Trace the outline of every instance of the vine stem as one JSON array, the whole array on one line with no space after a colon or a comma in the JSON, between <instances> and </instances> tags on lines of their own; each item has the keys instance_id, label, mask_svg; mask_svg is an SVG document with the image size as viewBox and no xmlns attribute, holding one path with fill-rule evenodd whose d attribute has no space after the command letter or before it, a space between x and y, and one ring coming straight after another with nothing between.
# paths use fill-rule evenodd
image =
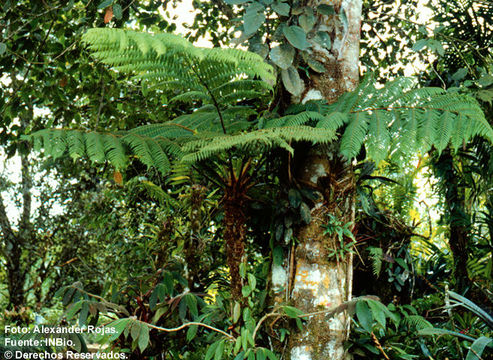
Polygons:
<instances>
[{"instance_id":1,"label":"vine stem","mask_svg":"<svg viewBox=\"0 0 493 360\"><path fill-rule=\"evenodd\" d=\"M179 331L187 327L192 326L201 326L219 333L226 336L227 337L231 340L236 340L236 338L230 334L229 334L224 331L206 324L198 322L189 322L181 325L175 328L167 328L161 327L154 325L138 320L140 322L151 328L162 331L167 332L174 332Z\"/></svg>"}]
</instances>

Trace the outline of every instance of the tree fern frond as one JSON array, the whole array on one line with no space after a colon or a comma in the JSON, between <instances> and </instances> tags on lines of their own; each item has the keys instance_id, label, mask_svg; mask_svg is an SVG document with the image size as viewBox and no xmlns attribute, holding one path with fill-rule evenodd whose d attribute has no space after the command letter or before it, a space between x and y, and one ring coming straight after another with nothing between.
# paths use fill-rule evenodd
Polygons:
<instances>
[{"instance_id":1,"label":"tree fern frond","mask_svg":"<svg viewBox=\"0 0 493 360\"><path fill-rule=\"evenodd\" d=\"M235 135L227 135L217 136L215 133L213 137L190 142L184 146L184 150L189 153L182 158L187 162L196 162L201 161L219 153L223 153L232 149L242 149L250 153L261 153L275 147L282 148L293 154L293 149L289 143L292 141L306 141L314 143L327 143L335 139L335 135L334 131L323 129L318 129L306 126L295 126L291 127L280 127L269 129L263 129Z\"/></svg>"},{"instance_id":2,"label":"tree fern frond","mask_svg":"<svg viewBox=\"0 0 493 360\"><path fill-rule=\"evenodd\" d=\"M430 110L426 110L422 117L419 120L418 129L418 133L417 138L421 139L422 149L423 152L429 151L432 147L434 142L434 138L433 138L437 126L437 122L440 116L440 112L431 108ZM462 135L456 134L460 137Z\"/></svg>"},{"instance_id":3,"label":"tree fern frond","mask_svg":"<svg viewBox=\"0 0 493 360\"><path fill-rule=\"evenodd\" d=\"M204 106L191 113L182 115L173 120L174 123L181 125L194 130L200 131L204 129L220 128L219 118L218 114L216 110L213 106Z\"/></svg>"},{"instance_id":4,"label":"tree fern frond","mask_svg":"<svg viewBox=\"0 0 493 360\"><path fill-rule=\"evenodd\" d=\"M86 133L85 139L86 147L86 151L88 156L91 161L100 162L104 162L106 158L105 153L105 149L103 139L103 135L99 133L95 132ZM53 134L63 134L60 132L53 132Z\"/></svg>"},{"instance_id":5,"label":"tree fern frond","mask_svg":"<svg viewBox=\"0 0 493 360\"><path fill-rule=\"evenodd\" d=\"M316 127L325 127L331 116L335 116L333 126L340 127L347 123L341 142L341 154L352 158L358 154L364 140L369 154L375 160L381 160L391 151L395 160L401 159L417 151L428 151L433 147L440 152L448 146L456 149L475 136L481 136L493 142L493 129L488 123L478 103L471 97L454 92L448 93L440 88L428 88L412 89L413 79L403 78L389 83L381 89L376 89L371 82L364 80L362 85L352 93L344 94L333 104L329 105L327 119L319 121ZM354 114L367 114L369 118L357 116ZM349 117L345 122L339 114ZM280 120L276 120L281 126Z\"/></svg>"},{"instance_id":6,"label":"tree fern frond","mask_svg":"<svg viewBox=\"0 0 493 360\"><path fill-rule=\"evenodd\" d=\"M156 201L161 204L165 204L173 201L172 197L165 191L159 186L151 181L143 179L139 177L134 177L136 178L131 179L127 184L131 191L138 192L142 191L146 193L150 198Z\"/></svg>"},{"instance_id":7,"label":"tree fern frond","mask_svg":"<svg viewBox=\"0 0 493 360\"><path fill-rule=\"evenodd\" d=\"M127 157L125 153L124 144L121 140L121 138L115 134L107 133L103 138L103 143L105 150L106 157L111 164L117 169L122 169L126 167L127 163ZM68 132L67 135L70 139L72 132ZM81 132L76 132L81 138ZM68 151L73 152L72 148Z\"/></svg>"},{"instance_id":8,"label":"tree fern frond","mask_svg":"<svg viewBox=\"0 0 493 360\"><path fill-rule=\"evenodd\" d=\"M146 136L147 137L161 137L172 138L185 137L192 136L195 131L182 125L171 122L160 124L153 124L141 126L128 131L129 133Z\"/></svg>"},{"instance_id":9,"label":"tree fern frond","mask_svg":"<svg viewBox=\"0 0 493 360\"><path fill-rule=\"evenodd\" d=\"M68 146L68 150L71 156L71 157L76 158L82 157L86 153L85 148L85 143L83 134L79 131L73 131L67 134L67 139L66 141Z\"/></svg>"},{"instance_id":10,"label":"tree fern frond","mask_svg":"<svg viewBox=\"0 0 493 360\"><path fill-rule=\"evenodd\" d=\"M196 100L200 100L204 102L209 103L211 102L211 98L210 95L203 91L193 90L195 91L189 91L178 95L173 97L169 100L169 103L178 102L192 103L198 101Z\"/></svg>"},{"instance_id":11,"label":"tree fern frond","mask_svg":"<svg viewBox=\"0 0 493 360\"><path fill-rule=\"evenodd\" d=\"M129 145L133 152L139 159L143 163L149 167L156 167L161 173L166 174L170 169L170 163L167 155L161 146L155 139L146 137L133 133L129 133L124 136L124 141Z\"/></svg>"},{"instance_id":12,"label":"tree fern frond","mask_svg":"<svg viewBox=\"0 0 493 360\"><path fill-rule=\"evenodd\" d=\"M365 147L371 158L375 160L377 164L386 157L390 143L390 133L388 127L392 120L388 111L373 111L370 115L368 136Z\"/></svg>"},{"instance_id":13,"label":"tree fern frond","mask_svg":"<svg viewBox=\"0 0 493 360\"><path fill-rule=\"evenodd\" d=\"M303 125L311 121L320 122L324 120L325 116L318 112L310 111L304 111L297 114L289 115L271 120L266 124L266 128L271 128L288 126L292 126Z\"/></svg>"},{"instance_id":14,"label":"tree fern frond","mask_svg":"<svg viewBox=\"0 0 493 360\"><path fill-rule=\"evenodd\" d=\"M329 129L335 131L343 125L348 122L348 113L332 112L327 115L315 125L319 128Z\"/></svg>"},{"instance_id":15,"label":"tree fern frond","mask_svg":"<svg viewBox=\"0 0 493 360\"><path fill-rule=\"evenodd\" d=\"M436 123L435 135L434 144L438 151L440 152L446 148L452 135L454 128L454 114L448 111L444 111L441 115L437 120Z\"/></svg>"},{"instance_id":16,"label":"tree fern frond","mask_svg":"<svg viewBox=\"0 0 493 360\"><path fill-rule=\"evenodd\" d=\"M235 82L230 87L240 86L241 79L251 79L258 77L265 81L257 87L270 90L275 79L273 68L258 55L253 53L237 49L202 48L196 47L186 40L176 35L163 33L159 34L148 34L128 30L104 28L96 28L88 31L83 37L83 42L87 44L94 57L122 72L131 73L138 79L144 79L152 83L160 83L165 86L174 82L180 82L184 87L187 83L190 90L197 91L199 87L206 86L212 89L231 82ZM241 85L245 91L246 85Z\"/></svg>"},{"instance_id":17,"label":"tree fern frond","mask_svg":"<svg viewBox=\"0 0 493 360\"><path fill-rule=\"evenodd\" d=\"M360 150L367 133L368 125L368 117L367 113L363 112L358 112L350 115L350 116L348 125L341 139L341 143L340 148L341 154L349 159L353 158L357 155Z\"/></svg>"},{"instance_id":18,"label":"tree fern frond","mask_svg":"<svg viewBox=\"0 0 493 360\"><path fill-rule=\"evenodd\" d=\"M26 138L32 139L44 147L46 155L55 157L68 150L69 155L75 158L85 155L92 161L99 162L108 161L118 169L125 168L129 155L133 155L149 167L153 167L165 174L170 170L170 163L169 156L182 156L180 148L170 139L158 136L152 137L139 134L139 127L132 132L110 133L84 132L77 130L52 129L37 131Z\"/></svg>"}]
</instances>

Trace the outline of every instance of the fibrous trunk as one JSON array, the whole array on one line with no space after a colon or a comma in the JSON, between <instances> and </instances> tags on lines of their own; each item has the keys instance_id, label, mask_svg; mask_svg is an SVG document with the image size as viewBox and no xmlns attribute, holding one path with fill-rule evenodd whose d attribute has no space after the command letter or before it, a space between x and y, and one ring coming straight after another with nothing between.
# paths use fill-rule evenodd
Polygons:
<instances>
[{"instance_id":1,"label":"fibrous trunk","mask_svg":"<svg viewBox=\"0 0 493 360\"><path fill-rule=\"evenodd\" d=\"M341 242L335 234L327 235L325 226L334 218L343 225L354 221L354 193L355 189L353 171L351 163L339 155L337 142L327 147L313 147L302 153L296 153L297 160L296 179L298 183L317 190L320 194L319 200L315 201L311 209L311 222L299 229L296 236L298 243L294 252L294 261L286 260L284 266L273 267L272 281L277 300L288 299L290 303L307 313L331 309L351 299L352 277L352 255L349 251L342 256L334 256L334 250L340 249ZM318 99L325 99L330 103L336 101L339 96L345 92L354 90L358 83L359 75L358 67L361 13L362 0L340 0L338 1L312 1L307 5L315 7L325 3L334 7L340 15L344 14L347 19L347 27L335 31L333 38L333 48L329 51L321 49L313 54L321 62L325 64L326 71L321 75L312 74L310 84L299 101ZM349 333L350 320L347 314L343 312L328 320L322 314L309 317L302 330L290 336L286 355L290 360L347 359L343 344ZM282 293L281 288L289 293ZM346 237L343 242L350 241Z\"/></svg>"},{"instance_id":2,"label":"fibrous trunk","mask_svg":"<svg viewBox=\"0 0 493 360\"><path fill-rule=\"evenodd\" d=\"M224 236L226 248L226 256L231 280L230 287L233 300L240 300L242 297L242 291L243 281L240 272L240 265L245 259L246 218L244 211L244 199L241 197L236 197L233 190L228 189L224 201L224 223L225 229Z\"/></svg>"}]
</instances>

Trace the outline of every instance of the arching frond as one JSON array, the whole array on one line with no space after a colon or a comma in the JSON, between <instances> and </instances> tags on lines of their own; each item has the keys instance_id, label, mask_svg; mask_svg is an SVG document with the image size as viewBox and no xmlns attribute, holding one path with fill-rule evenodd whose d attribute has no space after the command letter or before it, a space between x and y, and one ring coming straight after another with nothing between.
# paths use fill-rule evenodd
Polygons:
<instances>
[{"instance_id":1,"label":"arching frond","mask_svg":"<svg viewBox=\"0 0 493 360\"><path fill-rule=\"evenodd\" d=\"M194 92L186 96L180 95L185 99L189 99L196 95L201 100L207 99L206 93L214 90L214 95L221 98L246 89L270 90L275 80L273 68L259 56L253 53L237 49L202 48L196 47L180 36L166 33L154 34L142 33L134 31L110 28L97 28L89 30L83 37L83 41L88 45L94 57L111 66L116 70L132 74L136 79L140 79L160 87L174 90L178 87ZM248 84L243 84L241 80L249 80Z\"/></svg>"},{"instance_id":2,"label":"arching frond","mask_svg":"<svg viewBox=\"0 0 493 360\"><path fill-rule=\"evenodd\" d=\"M292 127L279 127L268 129L263 129L235 135L219 135L215 134L190 142L185 145L184 149L188 154L183 157L183 160L187 162L198 162L219 153L223 153L232 149L241 149L250 154L255 154L262 153L272 148L282 148L293 154L294 150L290 143L293 141L306 141L314 143L329 143L335 139L335 131L324 129L318 129L307 126L294 126Z\"/></svg>"},{"instance_id":3,"label":"arching frond","mask_svg":"<svg viewBox=\"0 0 493 360\"><path fill-rule=\"evenodd\" d=\"M380 161L391 152L398 158L418 151L425 152L433 148L441 152L448 146L456 150L473 137L479 135L493 142L493 130L486 120L478 103L471 97L455 92L448 92L440 88L413 88L414 80L406 78L399 78L378 89L370 82L366 81L354 92L342 95L337 102L329 106L325 119L320 120L316 127L323 127L331 123L340 127L346 124L341 141L341 153L349 158L356 157L364 143L368 155L375 160ZM332 117L333 121L328 121Z\"/></svg>"}]
</instances>

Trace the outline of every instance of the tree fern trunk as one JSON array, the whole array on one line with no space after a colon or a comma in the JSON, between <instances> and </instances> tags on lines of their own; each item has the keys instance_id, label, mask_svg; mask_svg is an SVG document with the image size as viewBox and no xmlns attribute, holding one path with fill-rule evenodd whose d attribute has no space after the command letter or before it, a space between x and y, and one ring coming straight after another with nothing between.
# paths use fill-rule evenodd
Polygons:
<instances>
[{"instance_id":1,"label":"tree fern trunk","mask_svg":"<svg viewBox=\"0 0 493 360\"><path fill-rule=\"evenodd\" d=\"M340 242L334 235L326 235L324 225L329 224L330 214L343 224L354 221L354 195L355 189L353 169L350 162L340 157L337 143L327 147L315 147L296 155L299 165L295 171L295 176L298 183L319 190L320 196L310 210L312 219L309 224L300 228L297 233L298 242L292 261L285 261L286 267L277 266L273 268L272 280L274 290L280 290L287 283L288 295L277 292L278 299L287 297L293 305L308 313L331 308L351 299L352 277L352 255L347 252L343 258L331 257L331 249L338 249ZM324 98L332 103L344 92L353 90L357 85L359 77L358 68L361 12L362 0L344 0L330 3L340 15L344 12L347 19L347 28L341 33L335 33L332 40L334 45L331 51L317 53L318 60L325 64L326 72L321 75L312 74L310 84L305 91L301 101ZM342 345L349 334L350 320L344 312L327 321L322 314L310 317L303 329L290 337L287 348L287 355L291 360L344 359L348 357ZM313 7L321 5L324 1L308 2Z\"/></svg>"},{"instance_id":2,"label":"tree fern trunk","mask_svg":"<svg viewBox=\"0 0 493 360\"><path fill-rule=\"evenodd\" d=\"M456 282L456 290L461 293L468 287L473 287L468 275L467 266L470 238L469 234L470 230L470 217L466 209L465 198L465 190L463 185L460 180L463 175L457 172L454 166L454 160L450 150L445 150L438 159L435 168L439 171L439 175L443 184L445 201L446 219L449 226L449 245L451 249L454 261L454 274Z\"/></svg>"},{"instance_id":3,"label":"tree fern trunk","mask_svg":"<svg viewBox=\"0 0 493 360\"><path fill-rule=\"evenodd\" d=\"M245 260L246 217L244 210L244 199L241 197L236 197L234 193L231 189L227 189L224 201L224 223L225 227L224 236L226 248L226 254L228 267L231 280L230 287L233 300L240 300L242 297L242 291L243 281L240 272L240 263Z\"/></svg>"}]
</instances>

